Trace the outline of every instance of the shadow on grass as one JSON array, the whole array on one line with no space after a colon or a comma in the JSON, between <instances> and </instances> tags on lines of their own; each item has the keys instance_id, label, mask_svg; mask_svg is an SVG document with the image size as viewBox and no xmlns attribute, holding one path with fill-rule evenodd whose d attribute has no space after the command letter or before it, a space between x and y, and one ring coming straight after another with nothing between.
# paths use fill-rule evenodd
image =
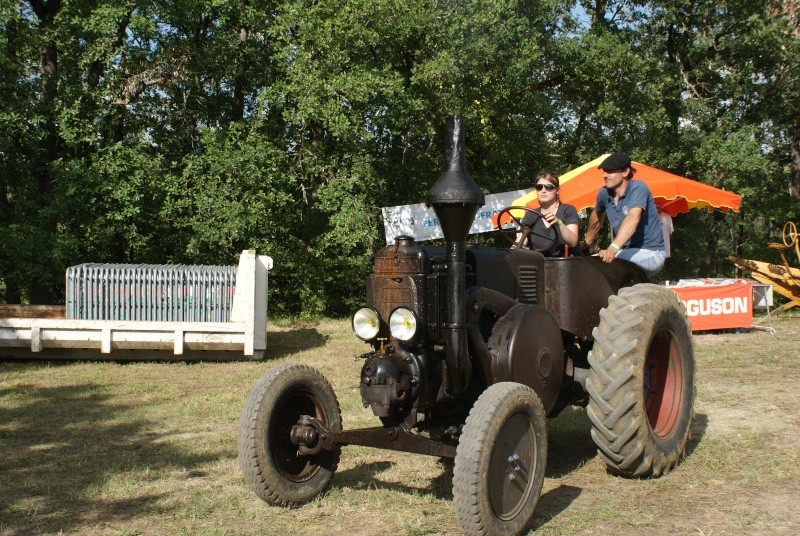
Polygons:
<instances>
[{"instance_id":1,"label":"shadow on grass","mask_svg":"<svg viewBox=\"0 0 800 536\"><path fill-rule=\"evenodd\" d=\"M576 407L569 407L564 409L558 417L548 420L548 462L546 477L551 478L560 478L577 469L596 456L597 449L590 435L591 423L584 408Z\"/></svg>"},{"instance_id":2,"label":"shadow on grass","mask_svg":"<svg viewBox=\"0 0 800 536\"><path fill-rule=\"evenodd\" d=\"M528 530L536 530L543 527L551 520L571 505L574 500L578 498L582 491L579 487L561 484L557 487L542 494L538 505L535 511L533 520L527 527Z\"/></svg>"},{"instance_id":3,"label":"shadow on grass","mask_svg":"<svg viewBox=\"0 0 800 536\"><path fill-rule=\"evenodd\" d=\"M546 478L560 478L580 467L596 456L596 447L590 436L591 424L583 408L568 407L557 418L548 420L548 461L546 471ZM393 462L377 462L360 465L348 470L336 473L333 482L335 486L352 488L358 490L377 488L408 493L430 494L440 500L452 500L453 459L440 458L439 462L443 471L431 481L430 486L418 487L392 482L381 481L377 476L391 467ZM580 490L569 486L561 486L542 497L553 495L563 502L567 496L577 490L576 497ZM558 513L552 512L550 517Z\"/></svg>"},{"instance_id":4,"label":"shadow on grass","mask_svg":"<svg viewBox=\"0 0 800 536\"><path fill-rule=\"evenodd\" d=\"M442 468L442 472L432 480L429 487L421 488L395 483L389 483L379 480L376 475L387 470L392 466L392 462L376 462L359 466L336 474L333 485L360 490L379 489L425 495L429 494L440 500L452 501L453 459L440 458L439 462ZM563 484L542 494L529 529L539 528L545 525L554 517L567 508L582 492L581 488Z\"/></svg>"},{"instance_id":5,"label":"shadow on grass","mask_svg":"<svg viewBox=\"0 0 800 536\"><path fill-rule=\"evenodd\" d=\"M269 332L267 336L268 341L265 359L277 359L303 351L324 346L329 340L328 336L322 334L313 328L298 328L289 331L273 332Z\"/></svg>"},{"instance_id":6,"label":"shadow on grass","mask_svg":"<svg viewBox=\"0 0 800 536\"><path fill-rule=\"evenodd\" d=\"M559 417L548 421L548 431L549 437L547 477L552 478L560 478L579 468L597 455L597 448L591 437L591 423L584 408L571 407L564 410ZM692 422L690 436L686 448L686 456L690 456L701 442L708 425L708 415L696 413Z\"/></svg>"},{"instance_id":7,"label":"shadow on grass","mask_svg":"<svg viewBox=\"0 0 800 536\"><path fill-rule=\"evenodd\" d=\"M691 426L691 430L689 439L687 443L686 452L687 457L693 453L701 442L706 432L708 425L708 415L700 413L695 413Z\"/></svg>"},{"instance_id":8,"label":"shadow on grass","mask_svg":"<svg viewBox=\"0 0 800 536\"><path fill-rule=\"evenodd\" d=\"M108 395L104 385L85 383L77 385L54 387L19 385L13 389L0 389L0 401L6 401L0 409L0 441L3 445L0 461L0 533L15 536L39 535L44 533L83 532L107 523L131 520L144 515L171 515L163 494L138 490L158 481L171 471L193 470L223 457L222 453L190 454L164 441L164 435L147 430L153 423L130 417L129 412L138 406L132 404L126 405Z\"/></svg>"},{"instance_id":9,"label":"shadow on grass","mask_svg":"<svg viewBox=\"0 0 800 536\"><path fill-rule=\"evenodd\" d=\"M357 466L351 469L335 473L333 485L339 487L345 487L357 490L380 489L411 494L429 495L442 500L452 500L453 460L442 458L438 461L442 469L441 473L431 480L429 486L419 487L393 482L386 482L376 476L394 466L392 462L375 462Z\"/></svg>"}]
</instances>

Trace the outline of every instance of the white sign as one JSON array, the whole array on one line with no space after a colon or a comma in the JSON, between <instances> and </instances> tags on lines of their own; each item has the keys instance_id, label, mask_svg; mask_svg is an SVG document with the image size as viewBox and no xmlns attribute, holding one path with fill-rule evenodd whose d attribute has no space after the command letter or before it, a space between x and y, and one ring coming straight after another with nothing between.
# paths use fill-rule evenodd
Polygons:
<instances>
[{"instance_id":1,"label":"white sign","mask_svg":"<svg viewBox=\"0 0 800 536\"><path fill-rule=\"evenodd\" d=\"M395 237L403 235L410 236L419 241L443 238L443 233L437 217L432 207L428 207L423 203L397 206L382 208L386 240L387 245L394 244ZM492 217L506 207L512 205L515 200L530 192L530 189L485 195L485 203L478 211L468 234L475 234L493 231Z\"/></svg>"},{"instance_id":2,"label":"white sign","mask_svg":"<svg viewBox=\"0 0 800 536\"><path fill-rule=\"evenodd\" d=\"M682 300L686 308L686 314L690 317L697 316L724 315L748 313L750 309L748 297L727 297L725 298L714 298Z\"/></svg>"}]
</instances>

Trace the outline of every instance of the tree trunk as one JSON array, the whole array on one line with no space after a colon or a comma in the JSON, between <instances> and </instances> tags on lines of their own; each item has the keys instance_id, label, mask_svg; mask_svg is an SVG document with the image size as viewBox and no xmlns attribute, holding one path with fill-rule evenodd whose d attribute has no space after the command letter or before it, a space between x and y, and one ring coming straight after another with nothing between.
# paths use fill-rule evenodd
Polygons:
<instances>
[{"instance_id":1,"label":"tree trunk","mask_svg":"<svg viewBox=\"0 0 800 536\"><path fill-rule=\"evenodd\" d=\"M37 149L31 157L30 164L31 173L37 185L39 207L46 209L50 203L49 199L54 183L51 166L59 158L60 139L56 117L56 104L58 99L59 85L58 59L59 53L56 41L50 40L44 43L41 50L40 63L41 85L42 89L41 112L46 118L44 122L44 133ZM61 8L61 0L30 0L30 4L39 21L39 29L44 35L48 32ZM52 304L55 296L52 288L45 284L39 285L33 283L28 290L28 297L32 304ZM55 236L57 223L52 216L48 216L39 223L51 236Z\"/></svg>"},{"instance_id":2,"label":"tree trunk","mask_svg":"<svg viewBox=\"0 0 800 536\"><path fill-rule=\"evenodd\" d=\"M742 256L743 245L745 241L746 237L745 228L746 223L744 217L744 209L741 209L739 213L738 230L735 246L735 256L741 258ZM734 276L738 278L742 276L742 272L740 268L736 265Z\"/></svg>"},{"instance_id":3,"label":"tree trunk","mask_svg":"<svg viewBox=\"0 0 800 536\"><path fill-rule=\"evenodd\" d=\"M707 241L705 255L698 269L698 277L703 278L707 278L711 272L711 268L717 249L719 239L715 230Z\"/></svg>"},{"instance_id":4,"label":"tree trunk","mask_svg":"<svg viewBox=\"0 0 800 536\"><path fill-rule=\"evenodd\" d=\"M4 300L6 304L21 304L21 293L19 288L14 282L10 281L5 281L6 286Z\"/></svg>"},{"instance_id":5,"label":"tree trunk","mask_svg":"<svg viewBox=\"0 0 800 536\"><path fill-rule=\"evenodd\" d=\"M800 199L800 137L794 137L791 150L791 166L790 177L789 192L791 196L797 199Z\"/></svg>"}]
</instances>

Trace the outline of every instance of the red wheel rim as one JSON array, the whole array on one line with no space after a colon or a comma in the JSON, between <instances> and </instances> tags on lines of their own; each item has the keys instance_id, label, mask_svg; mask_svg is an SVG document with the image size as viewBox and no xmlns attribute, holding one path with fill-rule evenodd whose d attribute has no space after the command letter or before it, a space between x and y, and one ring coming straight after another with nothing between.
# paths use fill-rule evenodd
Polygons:
<instances>
[{"instance_id":1,"label":"red wheel rim","mask_svg":"<svg viewBox=\"0 0 800 536\"><path fill-rule=\"evenodd\" d=\"M645 363L644 378L644 393L645 407L650 426L654 434L661 439L666 439L674 430L679 417L685 394L683 388L684 383L681 351L676 338L671 331L664 330L657 333L650 345Z\"/></svg>"}]
</instances>

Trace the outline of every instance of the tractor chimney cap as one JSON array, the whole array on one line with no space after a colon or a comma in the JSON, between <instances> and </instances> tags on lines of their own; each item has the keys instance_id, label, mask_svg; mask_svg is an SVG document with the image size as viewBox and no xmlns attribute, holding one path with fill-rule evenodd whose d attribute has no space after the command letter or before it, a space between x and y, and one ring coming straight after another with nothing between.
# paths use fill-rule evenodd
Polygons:
<instances>
[{"instance_id":1,"label":"tractor chimney cap","mask_svg":"<svg viewBox=\"0 0 800 536\"><path fill-rule=\"evenodd\" d=\"M436 182L428 191L426 197L426 204L433 205L465 204L481 206L485 203L484 195L466 170L465 153L465 140L462 116L453 116L448 120L447 127L446 151L445 160L446 169L439 177Z\"/></svg>"}]
</instances>

